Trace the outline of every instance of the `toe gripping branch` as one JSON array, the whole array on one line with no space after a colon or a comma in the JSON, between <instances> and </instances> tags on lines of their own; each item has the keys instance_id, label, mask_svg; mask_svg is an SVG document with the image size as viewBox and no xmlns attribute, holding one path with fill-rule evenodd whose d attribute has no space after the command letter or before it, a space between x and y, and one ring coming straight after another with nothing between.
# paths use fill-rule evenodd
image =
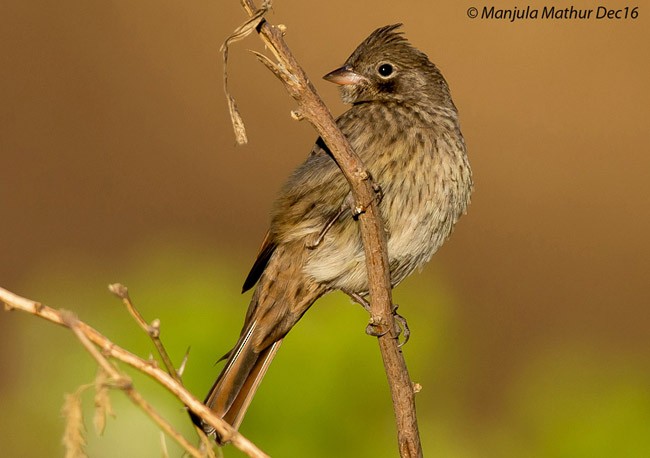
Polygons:
<instances>
[{"instance_id":1,"label":"toe gripping branch","mask_svg":"<svg viewBox=\"0 0 650 458\"><path fill-rule=\"evenodd\" d=\"M370 304L363 296L355 292L343 291L346 294L355 302L361 305L371 316L369 323L366 328L366 333L372 336L379 337L391 331L390 328L383 323L380 317L372 315ZM392 312L393 318L393 329L396 337L395 338L399 340L401 335L403 337L403 341L399 342L399 347L404 346L408 341L410 337L410 330L406 319L397 312L399 306L397 304L393 304Z\"/></svg>"}]
</instances>

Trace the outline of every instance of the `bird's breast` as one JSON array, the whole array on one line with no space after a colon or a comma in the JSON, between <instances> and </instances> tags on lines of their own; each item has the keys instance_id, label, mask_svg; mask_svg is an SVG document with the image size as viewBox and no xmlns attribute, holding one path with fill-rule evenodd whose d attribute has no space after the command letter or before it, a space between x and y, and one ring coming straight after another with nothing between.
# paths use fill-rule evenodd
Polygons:
<instances>
[{"instance_id":1,"label":"bird's breast","mask_svg":"<svg viewBox=\"0 0 650 458\"><path fill-rule=\"evenodd\" d=\"M471 186L471 174L466 156L464 143L454 119L440 118L415 113L407 109L388 110L385 106L348 115L339 125L381 189L383 195L379 206L387 235L388 251L393 286L397 284L415 269L426 263L450 234L454 224L467 207ZM315 249L307 266L307 272L319 281L330 283L332 287L360 292L367 291L367 281L364 252L357 223L348 214L330 229L321 245Z\"/></svg>"}]
</instances>

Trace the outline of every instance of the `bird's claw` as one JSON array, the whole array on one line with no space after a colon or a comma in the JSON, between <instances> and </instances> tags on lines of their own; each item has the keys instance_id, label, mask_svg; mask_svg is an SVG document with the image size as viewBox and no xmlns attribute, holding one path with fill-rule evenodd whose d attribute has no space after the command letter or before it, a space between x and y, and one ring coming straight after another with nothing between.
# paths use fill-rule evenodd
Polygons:
<instances>
[{"instance_id":1,"label":"bird's claw","mask_svg":"<svg viewBox=\"0 0 650 458\"><path fill-rule=\"evenodd\" d=\"M378 205L379 204L380 204L384 197L383 189L381 187L378 183L374 182L372 184L373 191L375 192L375 197Z\"/></svg>"},{"instance_id":2,"label":"bird's claw","mask_svg":"<svg viewBox=\"0 0 650 458\"><path fill-rule=\"evenodd\" d=\"M394 303L392 311L396 328L397 338L399 340L400 335L403 335L404 340L398 344L400 348L404 346L408 341L410 337L410 331L407 320L404 317L397 313L398 305Z\"/></svg>"},{"instance_id":3,"label":"bird's claw","mask_svg":"<svg viewBox=\"0 0 650 458\"><path fill-rule=\"evenodd\" d=\"M346 294L363 307L367 312L372 315L366 328L366 334L376 337L384 336L390 329L381 319L381 317L372 314L372 310L369 302L360 294L345 290L341 290ZM392 304L391 312L393 317L393 325L396 338L398 341L401 335L405 339L397 344L400 348L406 344L410 337L410 330L406 319L397 312L399 305L397 304Z\"/></svg>"},{"instance_id":4,"label":"bird's claw","mask_svg":"<svg viewBox=\"0 0 650 458\"><path fill-rule=\"evenodd\" d=\"M401 348L407 343L410 337L410 330L406 319L397 312L398 304L393 305L392 313L394 321L393 322L395 337L398 341L398 347ZM390 329L381 319L381 317L375 316L371 316L370 320L366 328L366 334L376 337L380 337L388 333ZM403 336L403 341L399 342L400 336Z\"/></svg>"}]
</instances>

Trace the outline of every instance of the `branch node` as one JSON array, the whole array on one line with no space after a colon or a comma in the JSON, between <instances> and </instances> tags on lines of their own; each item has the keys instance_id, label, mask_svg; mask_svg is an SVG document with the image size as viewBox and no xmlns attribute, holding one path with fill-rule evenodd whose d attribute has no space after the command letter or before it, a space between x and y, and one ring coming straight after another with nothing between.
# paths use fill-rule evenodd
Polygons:
<instances>
[{"instance_id":1,"label":"branch node","mask_svg":"<svg viewBox=\"0 0 650 458\"><path fill-rule=\"evenodd\" d=\"M160 320L158 319L154 319L150 325L148 327L148 331L149 335L153 338L159 338L160 334Z\"/></svg>"},{"instance_id":2,"label":"branch node","mask_svg":"<svg viewBox=\"0 0 650 458\"><path fill-rule=\"evenodd\" d=\"M301 121L305 119L305 117L301 111L299 110L292 110L290 114L291 114L292 119L293 119L297 121Z\"/></svg>"},{"instance_id":3,"label":"branch node","mask_svg":"<svg viewBox=\"0 0 650 458\"><path fill-rule=\"evenodd\" d=\"M366 328L366 334L375 337L380 337L386 334L390 331L390 328L380 315L372 315Z\"/></svg>"},{"instance_id":4,"label":"branch node","mask_svg":"<svg viewBox=\"0 0 650 458\"><path fill-rule=\"evenodd\" d=\"M419 393L422 389L422 385L418 383L413 383L413 393L415 394Z\"/></svg>"},{"instance_id":5,"label":"branch node","mask_svg":"<svg viewBox=\"0 0 650 458\"><path fill-rule=\"evenodd\" d=\"M185 449L194 458L213 457L211 450L200 451L172 427L132 386L132 381L107 359L115 358L150 376L178 398L194 413L203 417L207 423L218 429L220 434L229 438L233 445L252 458L269 458L266 454L212 412L182 386L181 382L150 363L113 343L92 327L76 318L74 313L63 310L57 310L17 295L0 287L0 301L15 309L37 316L50 322L69 327L80 342L98 364L103 375L96 383L100 391L102 386L122 389L129 398L152 418L154 422Z\"/></svg>"},{"instance_id":6,"label":"branch node","mask_svg":"<svg viewBox=\"0 0 650 458\"><path fill-rule=\"evenodd\" d=\"M61 319L63 324L67 327L72 328L77 324L78 320L77 316L72 312L67 310L61 309L60 312Z\"/></svg>"},{"instance_id":7,"label":"branch node","mask_svg":"<svg viewBox=\"0 0 650 458\"><path fill-rule=\"evenodd\" d=\"M367 180L371 178L371 175L368 170L364 169L356 169L354 172L355 177L363 181Z\"/></svg>"},{"instance_id":8,"label":"branch node","mask_svg":"<svg viewBox=\"0 0 650 458\"><path fill-rule=\"evenodd\" d=\"M101 350L102 354L106 357L110 357L112 356L114 352L115 345L112 341L107 341L105 345L101 347Z\"/></svg>"},{"instance_id":9,"label":"branch node","mask_svg":"<svg viewBox=\"0 0 650 458\"><path fill-rule=\"evenodd\" d=\"M360 215L366 212L367 208L368 207L362 204L356 204L353 209L353 213L352 215L353 219L357 220Z\"/></svg>"},{"instance_id":10,"label":"branch node","mask_svg":"<svg viewBox=\"0 0 650 458\"><path fill-rule=\"evenodd\" d=\"M119 377L112 379L107 382L106 384L112 388L119 389L125 391L133 389L133 384L131 379L121 374Z\"/></svg>"},{"instance_id":11,"label":"branch node","mask_svg":"<svg viewBox=\"0 0 650 458\"><path fill-rule=\"evenodd\" d=\"M118 283L113 283L115 284L110 284L108 287L109 291L122 300L130 300L129 297L128 292L128 288L122 284Z\"/></svg>"}]
</instances>

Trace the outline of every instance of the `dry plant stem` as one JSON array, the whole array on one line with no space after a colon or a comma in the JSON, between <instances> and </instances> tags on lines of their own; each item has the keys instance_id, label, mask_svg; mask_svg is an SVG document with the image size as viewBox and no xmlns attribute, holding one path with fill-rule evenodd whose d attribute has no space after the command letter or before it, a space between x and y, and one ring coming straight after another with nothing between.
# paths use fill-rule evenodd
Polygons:
<instances>
[{"instance_id":1,"label":"dry plant stem","mask_svg":"<svg viewBox=\"0 0 650 458\"><path fill-rule=\"evenodd\" d=\"M109 285L109 290L121 300L129 312L142 329L150 336L167 371L174 379L180 383L182 382L179 372L175 368L160 338L160 321L154 320L151 325L146 322L134 305L128 293L128 288L121 284L117 283Z\"/></svg>"},{"instance_id":2,"label":"dry plant stem","mask_svg":"<svg viewBox=\"0 0 650 458\"><path fill-rule=\"evenodd\" d=\"M182 374L187 358L187 352L178 370L176 370L160 338L160 321L156 319L150 325L146 322L141 314L134 305L129 295L127 287L119 283L115 283L108 286L109 291L119 298L137 323L150 337L166 369L168 374L172 376L178 383L183 384L182 379ZM195 430L200 437L204 435L203 430L195 425Z\"/></svg>"},{"instance_id":3,"label":"dry plant stem","mask_svg":"<svg viewBox=\"0 0 650 458\"><path fill-rule=\"evenodd\" d=\"M88 338L81 330L79 326L79 321L71 312L66 312L61 315L65 325L70 328L75 335L99 365L108 375L112 380L114 386L120 389L129 397L132 402L138 406L166 433L177 442L193 457L200 458L204 456L199 449L195 447L154 409L134 388L129 377L122 373L114 366L107 359Z\"/></svg>"},{"instance_id":4,"label":"dry plant stem","mask_svg":"<svg viewBox=\"0 0 650 458\"><path fill-rule=\"evenodd\" d=\"M116 345L96 330L82 321L76 321L76 330L91 342L99 347L103 356L117 359L150 376L174 395L193 412L202 418L223 437L248 456L254 458L269 458L265 453L211 411L205 406L170 375L156 366L155 362L145 360ZM0 287L0 301L4 302L6 310L20 310L40 317L57 324L69 327L65 322L63 313L39 303L17 295Z\"/></svg>"},{"instance_id":5,"label":"dry plant stem","mask_svg":"<svg viewBox=\"0 0 650 458\"><path fill-rule=\"evenodd\" d=\"M302 69L290 51L283 38L283 28L273 26L263 19L257 29L268 48L276 58L277 62L257 53L258 58L283 82L288 92L298 103L300 116L308 119L328 146L334 158L350 185L356 206L362 213L359 218L366 259L371 301L371 320L380 334L378 340L391 392L398 431L398 444L401 457L422 457L415 407L415 394L405 361L398 344L398 340L393 323L391 287L385 235L369 173L338 128L333 117L318 95ZM249 16L255 16L257 9L252 0L240 0Z\"/></svg>"}]
</instances>

